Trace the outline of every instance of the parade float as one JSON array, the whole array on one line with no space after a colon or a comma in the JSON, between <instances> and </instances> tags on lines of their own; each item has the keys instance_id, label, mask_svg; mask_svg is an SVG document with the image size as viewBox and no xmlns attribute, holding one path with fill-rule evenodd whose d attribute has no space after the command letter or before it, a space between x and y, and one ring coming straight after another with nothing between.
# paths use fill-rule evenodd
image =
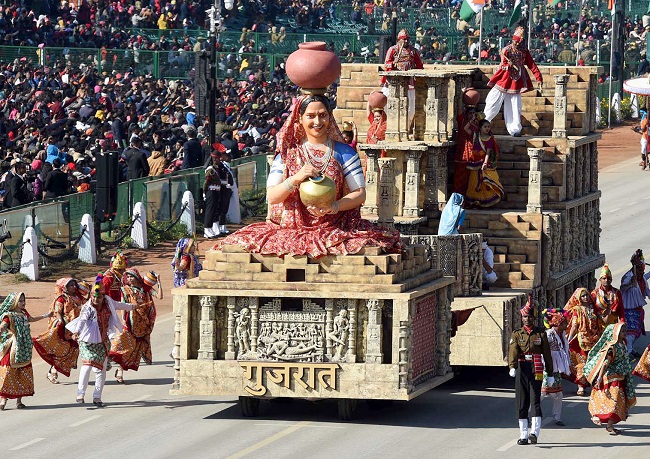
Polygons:
<instances>
[{"instance_id":1,"label":"parade float","mask_svg":"<svg viewBox=\"0 0 650 459\"><path fill-rule=\"evenodd\" d=\"M395 158L378 159L378 167L386 171L380 176L367 175L367 187L380 197L372 201L376 224L346 216L359 214L358 206L337 220L339 214L322 216L322 227L328 241L342 230L373 235L367 240L378 241L391 239L397 244L376 244L319 246L318 256L299 250L291 252L295 242L289 229L294 228L295 241L301 239L308 228L275 223L291 212L301 212L298 220L320 221L302 211L308 199L329 200L326 179L303 182L299 191L291 183L284 185L290 192L279 212L270 209L269 222L247 226L238 233L250 236L247 244L231 242L245 240L235 233L206 253L203 270L183 287L172 290L175 316L175 377L172 394L238 396L244 416L256 415L261 400L278 397L310 399L337 399L340 418L351 419L359 400L410 400L450 379L453 375L449 364L454 277L445 276L426 245L402 243L394 227L395 176L391 174ZM289 77L303 88L322 88L332 83L340 75L340 64L333 54L325 51L323 44L307 44L286 63ZM277 254L256 247L256 231L282 232L285 238ZM289 171L291 158L278 153ZM321 170L323 176L329 175L331 169L326 164ZM261 244L269 240L266 233L258 238ZM290 134L280 131L281 144Z\"/></svg>"},{"instance_id":2,"label":"parade float","mask_svg":"<svg viewBox=\"0 0 650 459\"><path fill-rule=\"evenodd\" d=\"M548 308L562 307L578 286L595 288L594 271L605 262L599 249L600 227L600 192L598 188L598 141L601 136L596 129L598 67L539 67L544 81L542 88L522 94L522 137L509 136L501 113L492 121L492 129L500 149L498 171L506 194L500 202L488 209L469 209L460 235L436 236L441 212L449 198L454 168L454 145L459 133L458 115L463 112L463 88L472 87L479 94L478 111L482 111L489 90L487 83L496 71L494 66L426 65L424 69L404 71L378 72L376 66L365 64L348 64L343 67L338 93L337 119L356 122L360 133L369 128L365 109L369 95L383 74L388 83L386 141L359 145L367 158L367 198L363 209L365 218L377 220L376 204L385 194L378 186L382 174L391 176L394 183L390 212L395 225L408 240L426 245L429 255L445 274L455 277L453 311L474 311L452 340L450 361L453 366L506 366L508 344L512 331L520 326L519 308L526 302L526 293L530 291L538 302ZM494 252L494 269L498 275L497 283L488 291L483 290L481 271L482 241L486 241ZM408 87L415 78L415 118L412 126L407 122L406 112ZM381 151L393 159L387 165Z\"/></svg>"}]
</instances>

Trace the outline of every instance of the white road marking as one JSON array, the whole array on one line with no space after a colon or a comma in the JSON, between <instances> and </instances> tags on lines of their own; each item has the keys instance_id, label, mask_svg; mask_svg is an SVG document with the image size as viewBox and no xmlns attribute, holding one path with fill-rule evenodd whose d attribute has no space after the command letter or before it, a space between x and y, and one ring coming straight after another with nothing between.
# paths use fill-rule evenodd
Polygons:
<instances>
[{"instance_id":1,"label":"white road marking","mask_svg":"<svg viewBox=\"0 0 650 459\"><path fill-rule=\"evenodd\" d=\"M306 425L302 427L315 428L323 428L340 429L344 429L347 427L343 426L339 426L321 425ZM257 423L256 426L268 426L277 427L278 425L279 424L267 423Z\"/></svg>"},{"instance_id":2,"label":"white road marking","mask_svg":"<svg viewBox=\"0 0 650 459\"><path fill-rule=\"evenodd\" d=\"M626 206L632 206L637 204L636 200L635 202L627 203Z\"/></svg>"},{"instance_id":3,"label":"white road marking","mask_svg":"<svg viewBox=\"0 0 650 459\"><path fill-rule=\"evenodd\" d=\"M310 421L301 421L263 440L228 457L228 459L237 459L245 456L253 452L263 448L284 437L291 434L296 431L312 423Z\"/></svg>"},{"instance_id":4,"label":"white road marking","mask_svg":"<svg viewBox=\"0 0 650 459\"><path fill-rule=\"evenodd\" d=\"M151 394L147 394L139 397L131 401L133 403L145 400L153 396Z\"/></svg>"},{"instance_id":5,"label":"white road marking","mask_svg":"<svg viewBox=\"0 0 650 459\"><path fill-rule=\"evenodd\" d=\"M650 199L650 196L647 196L641 199L646 200Z\"/></svg>"},{"instance_id":6,"label":"white road marking","mask_svg":"<svg viewBox=\"0 0 650 459\"><path fill-rule=\"evenodd\" d=\"M611 209L609 212L609 213L613 213L618 211L621 209L619 208L613 208L615 209Z\"/></svg>"},{"instance_id":7,"label":"white road marking","mask_svg":"<svg viewBox=\"0 0 650 459\"><path fill-rule=\"evenodd\" d=\"M77 427L86 423L90 422L99 418L101 418L101 415L94 415L70 425L69 427Z\"/></svg>"},{"instance_id":8,"label":"white road marking","mask_svg":"<svg viewBox=\"0 0 650 459\"><path fill-rule=\"evenodd\" d=\"M10 451L14 451L22 449L32 445L41 441L45 439L40 437L32 440L23 444L17 446L10 449Z\"/></svg>"}]
</instances>

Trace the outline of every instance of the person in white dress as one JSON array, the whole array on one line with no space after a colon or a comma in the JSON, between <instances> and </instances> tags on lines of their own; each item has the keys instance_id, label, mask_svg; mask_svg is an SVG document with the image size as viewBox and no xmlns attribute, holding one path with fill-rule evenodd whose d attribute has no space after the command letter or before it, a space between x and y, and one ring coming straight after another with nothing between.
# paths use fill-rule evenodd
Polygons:
<instances>
[{"instance_id":1,"label":"person in white dress","mask_svg":"<svg viewBox=\"0 0 650 459\"><path fill-rule=\"evenodd\" d=\"M646 304L646 298L650 298L650 287L647 282L650 277L650 272L645 273L645 263L642 250L638 249L631 258L632 268L622 277L620 290L621 290L625 312L625 322L627 327L626 337L628 352L636 357L634 349L634 343L641 335L645 335L644 318L644 307Z\"/></svg>"},{"instance_id":2,"label":"person in white dress","mask_svg":"<svg viewBox=\"0 0 650 459\"><path fill-rule=\"evenodd\" d=\"M66 325L66 329L73 333L73 337L78 343L83 366L80 371L76 402L84 404L84 396L88 385L91 369L95 374L95 383L93 397L93 403L98 407L104 407L102 400L102 393L105 382L110 344L109 335L122 330L123 326L116 310L122 310L131 311L136 305L116 301L106 295L103 283L103 277L100 273L96 279L90 299L83 305L79 316Z\"/></svg>"}]
</instances>

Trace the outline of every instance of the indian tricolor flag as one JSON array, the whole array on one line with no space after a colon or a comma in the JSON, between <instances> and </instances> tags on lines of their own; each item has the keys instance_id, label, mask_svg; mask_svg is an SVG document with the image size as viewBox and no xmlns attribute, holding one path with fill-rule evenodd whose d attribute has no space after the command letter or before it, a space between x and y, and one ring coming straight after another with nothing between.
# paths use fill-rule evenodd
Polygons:
<instances>
[{"instance_id":1,"label":"indian tricolor flag","mask_svg":"<svg viewBox=\"0 0 650 459\"><path fill-rule=\"evenodd\" d=\"M549 7L552 7L557 5L562 0L548 0L548 3Z\"/></svg>"},{"instance_id":2,"label":"indian tricolor flag","mask_svg":"<svg viewBox=\"0 0 650 459\"><path fill-rule=\"evenodd\" d=\"M509 21L508 26L511 27L521 19L522 15L522 4L521 0L516 0L514 6L514 8Z\"/></svg>"},{"instance_id":3,"label":"indian tricolor flag","mask_svg":"<svg viewBox=\"0 0 650 459\"><path fill-rule=\"evenodd\" d=\"M485 0L464 0L460 12L460 16L463 20L468 21L471 19L483 9L485 5Z\"/></svg>"}]
</instances>

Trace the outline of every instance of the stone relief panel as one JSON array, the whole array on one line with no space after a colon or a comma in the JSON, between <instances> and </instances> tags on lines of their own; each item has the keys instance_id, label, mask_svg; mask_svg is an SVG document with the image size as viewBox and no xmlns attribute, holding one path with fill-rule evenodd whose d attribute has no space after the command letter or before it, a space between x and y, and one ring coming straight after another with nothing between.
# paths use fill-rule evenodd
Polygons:
<instances>
[{"instance_id":1,"label":"stone relief panel","mask_svg":"<svg viewBox=\"0 0 650 459\"><path fill-rule=\"evenodd\" d=\"M326 311L317 304L308 299L303 299L303 311L281 311L281 300L276 298L272 301L261 306L259 314L259 335L257 341L257 352L254 358L276 361L313 362L325 362L325 333Z\"/></svg>"}]
</instances>

